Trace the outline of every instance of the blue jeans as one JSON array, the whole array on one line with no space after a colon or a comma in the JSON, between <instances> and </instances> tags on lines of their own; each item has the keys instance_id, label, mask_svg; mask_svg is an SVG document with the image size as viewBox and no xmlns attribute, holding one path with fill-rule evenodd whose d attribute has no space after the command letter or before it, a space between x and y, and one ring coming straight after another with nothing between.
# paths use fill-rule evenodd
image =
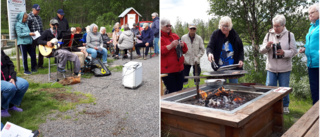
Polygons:
<instances>
[{"instance_id":1,"label":"blue jeans","mask_svg":"<svg viewBox=\"0 0 320 137\"><path fill-rule=\"evenodd\" d=\"M1 80L1 107L4 109L8 109L10 103L11 104L16 105L16 106L20 105L23 97L29 86L29 84L25 79L18 77L17 76L16 86L15 86L11 83L7 81L3 80Z\"/></svg>"},{"instance_id":2,"label":"blue jeans","mask_svg":"<svg viewBox=\"0 0 320 137\"><path fill-rule=\"evenodd\" d=\"M289 87L290 75L291 71L287 72L279 73L275 73L268 71L267 70L266 86L277 86L278 80L279 82L279 87ZM290 100L289 98L289 94L287 95L283 98L283 107L288 107L289 105Z\"/></svg>"},{"instance_id":3,"label":"blue jeans","mask_svg":"<svg viewBox=\"0 0 320 137\"><path fill-rule=\"evenodd\" d=\"M87 48L87 53L88 51L89 55L90 53L92 58L96 58L97 57L97 53L103 54L102 55L102 59L103 63L107 63L107 49L106 48L102 48L102 50L101 51L93 49L94 48Z\"/></svg>"},{"instance_id":4,"label":"blue jeans","mask_svg":"<svg viewBox=\"0 0 320 137\"><path fill-rule=\"evenodd\" d=\"M308 68L309 80L310 87L313 103L314 105L319 99L319 68Z\"/></svg>"},{"instance_id":5,"label":"blue jeans","mask_svg":"<svg viewBox=\"0 0 320 137\"><path fill-rule=\"evenodd\" d=\"M158 41L159 43L159 38L154 37L154 49L156 54L159 54L159 48Z\"/></svg>"},{"instance_id":6,"label":"blue jeans","mask_svg":"<svg viewBox=\"0 0 320 137\"><path fill-rule=\"evenodd\" d=\"M238 83L238 79L229 79L229 83Z\"/></svg>"}]
</instances>

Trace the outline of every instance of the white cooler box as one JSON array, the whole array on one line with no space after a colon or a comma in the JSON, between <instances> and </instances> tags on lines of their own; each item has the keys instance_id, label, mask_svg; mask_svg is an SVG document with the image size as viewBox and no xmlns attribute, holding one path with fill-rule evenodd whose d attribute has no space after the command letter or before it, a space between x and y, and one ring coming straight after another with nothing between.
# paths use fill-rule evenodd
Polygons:
<instances>
[{"instance_id":1,"label":"white cooler box","mask_svg":"<svg viewBox=\"0 0 320 137\"><path fill-rule=\"evenodd\" d=\"M131 61L123 65L122 78L122 84L126 87L131 88L135 88L141 85L142 81L142 64L141 62L137 62Z\"/></svg>"}]
</instances>

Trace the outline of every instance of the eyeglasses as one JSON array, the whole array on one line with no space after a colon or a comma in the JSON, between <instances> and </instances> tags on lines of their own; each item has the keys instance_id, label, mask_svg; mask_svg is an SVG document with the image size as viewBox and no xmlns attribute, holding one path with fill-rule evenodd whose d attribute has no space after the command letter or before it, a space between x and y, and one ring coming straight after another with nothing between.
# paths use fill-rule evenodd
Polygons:
<instances>
[{"instance_id":1,"label":"eyeglasses","mask_svg":"<svg viewBox=\"0 0 320 137\"><path fill-rule=\"evenodd\" d=\"M167 28L172 27L172 25L166 25Z\"/></svg>"},{"instance_id":2,"label":"eyeglasses","mask_svg":"<svg viewBox=\"0 0 320 137\"><path fill-rule=\"evenodd\" d=\"M319 11L312 11L314 12L310 12L309 15L313 14L314 13Z\"/></svg>"},{"instance_id":3,"label":"eyeglasses","mask_svg":"<svg viewBox=\"0 0 320 137\"><path fill-rule=\"evenodd\" d=\"M273 26L273 28L281 28L283 26Z\"/></svg>"},{"instance_id":4,"label":"eyeglasses","mask_svg":"<svg viewBox=\"0 0 320 137\"><path fill-rule=\"evenodd\" d=\"M222 27L227 29L228 28L230 27L227 25L222 25Z\"/></svg>"},{"instance_id":5,"label":"eyeglasses","mask_svg":"<svg viewBox=\"0 0 320 137\"><path fill-rule=\"evenodd\" d=\"M196 28L190 28L190 30L196 30Z\"/></svg>"}]
</instances>

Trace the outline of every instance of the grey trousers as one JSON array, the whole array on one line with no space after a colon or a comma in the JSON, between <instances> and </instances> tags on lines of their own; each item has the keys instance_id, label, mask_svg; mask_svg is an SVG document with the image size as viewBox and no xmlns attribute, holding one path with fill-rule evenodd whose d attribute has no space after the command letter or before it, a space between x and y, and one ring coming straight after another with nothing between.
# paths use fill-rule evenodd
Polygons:
<instances>
[{"instance_id":1,"label":"grey trousers","mask_svg":"<svg viewBox=\"0 0 320 137\"><path fill-rule=\"evenodd\" d=\"M67 62L68 61L73 61L74 63L74 68L75 66L74 71L76 73L78 73L80 69L80 62L78 56L74 54L67 50L63 49L59 49L55 51L54 56L58 58L59 61L58 66L59 68L64 69Z\"/></svg>"}]
</instances>

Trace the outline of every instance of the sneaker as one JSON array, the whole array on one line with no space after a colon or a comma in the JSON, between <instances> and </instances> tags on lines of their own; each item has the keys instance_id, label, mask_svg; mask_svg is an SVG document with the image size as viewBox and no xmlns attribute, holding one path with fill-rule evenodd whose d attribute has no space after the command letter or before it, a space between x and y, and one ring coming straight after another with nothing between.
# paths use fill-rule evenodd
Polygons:
<instances>
[{"instance_id":1,"label":"sneaker","mask_svg":"<svg viewBox=\"0 0 320 137\"><path fill-rule=\"evenodd\" d=\"M44 67L42 66L38 66L38 69L44 69Z\"/></svg>"},{"instance_id":2,"label":"sneaker","mask_svg":"<svg viewBox=\"0 0 320 137\"><path fill-rule=\"evenodd\" d=\"M58 68L58 71L61 73L65 73L66 71L64 69L60 68Z\"/></svg>"},{"instance_id":3,"label":"sneaker","mask_svg":"<svg viewBox=\"0 0 320 137\"><path fill-rule=\"evenodd\" d=\"M107 63L103 64L107 67L109 66Z\"/></svg>"},{"instance_id":4,"label":"sneaker","mask_svg":"<svg viewBox=\"0 0 320 137\"><path fill-rule=\"evenodd\" d=\"M289 114L290 113L288 107L283 107L283 111L285 114Z\"/></svg>"},{"instance_id":5,"label":"sneaker","mask_svg":"<svg viewBox=\"0 0 320 137\"><path fill-rule=\"evenodd\" d=\"M75 72L74 71L74 76L78 76L79 73Z\"/></svg>"},{"instance_id":6,"label":"sneaker","mask_svg":"<svg viewBox=\"0 0 320 137\"><path fill-rule=\"evenodd\" d=\"M152 53L152 57L156 56L155 52L153 55Z\"/></svg>"},{"instance_id":7,"label":"sneaker","mask_svg":"<svg viewBox=\"0 0 320 137\"><path fill-rule=\"evenodd\" d=\"M33 137L39 137L40 133L40 130L36 130L32 132L34 135Z\"/></svg>"},{"instance_id":8,"label":"sneaker","mask_svg":"<svg viewBox=\"0 0 320 137\"><path fill-rule=\"evenodd\" d=\"M119 56L117 55L113 57L115 58L113 59L119 59Z\"/></svg>"},{"instance_id":9,"label":"sneaker","mask_svg":"<svg viewBox=\"0 0 320 137\"><path fill-rule=\"evenodd\" d=\"M30 71L26 71L25 70L24 75L31 75L31 72Z\"/></svg>"},{"instance_id":10,"label":"sneaker","mask_svg":"<svg viewBox=\"0 0 320 137\"><path fill-rule=\"evenodd\" d=\"M33 73L36 73L37 71L37 69L32 70Z\"/></svg>"},{"instance_id":11,"label":"sneaker","mask_svg":"<svg viewBox=\"0 0 320 137\"><path fill-rule=\"evenodd\" d=\"M11 116L6 108L5 110L1 110L1 117L10 117Z\"/></svg>"},{"instance_id":12,"label":"sneaker","mask_svg":"<svg viewBox=\"0 0 320 137\"><path fill-rule=\"evenodd\" d=\"M128 57L129 56L125 55L124 54L123 59L127 59Z\"/></svg>"},{"instance_id":13,"label":"sneaker","mask_svg":"<svg viewBox=\"0 0 320 137\"><path fill-rule=\"evenodd\" d=\"M12 110L18 112L23 112L23 109L19 108L15 106L12 107L8 110Z\"/></svg>"},{"instance_id":14,"label":"sneaker","mask_svg":"<svg viewBox=\"0 0 320 137\"><path fill-rule=\"evenodd\" d=\"M142 59L147 60L147 56L146 56Z\"/></svg>"}]
</instances>

